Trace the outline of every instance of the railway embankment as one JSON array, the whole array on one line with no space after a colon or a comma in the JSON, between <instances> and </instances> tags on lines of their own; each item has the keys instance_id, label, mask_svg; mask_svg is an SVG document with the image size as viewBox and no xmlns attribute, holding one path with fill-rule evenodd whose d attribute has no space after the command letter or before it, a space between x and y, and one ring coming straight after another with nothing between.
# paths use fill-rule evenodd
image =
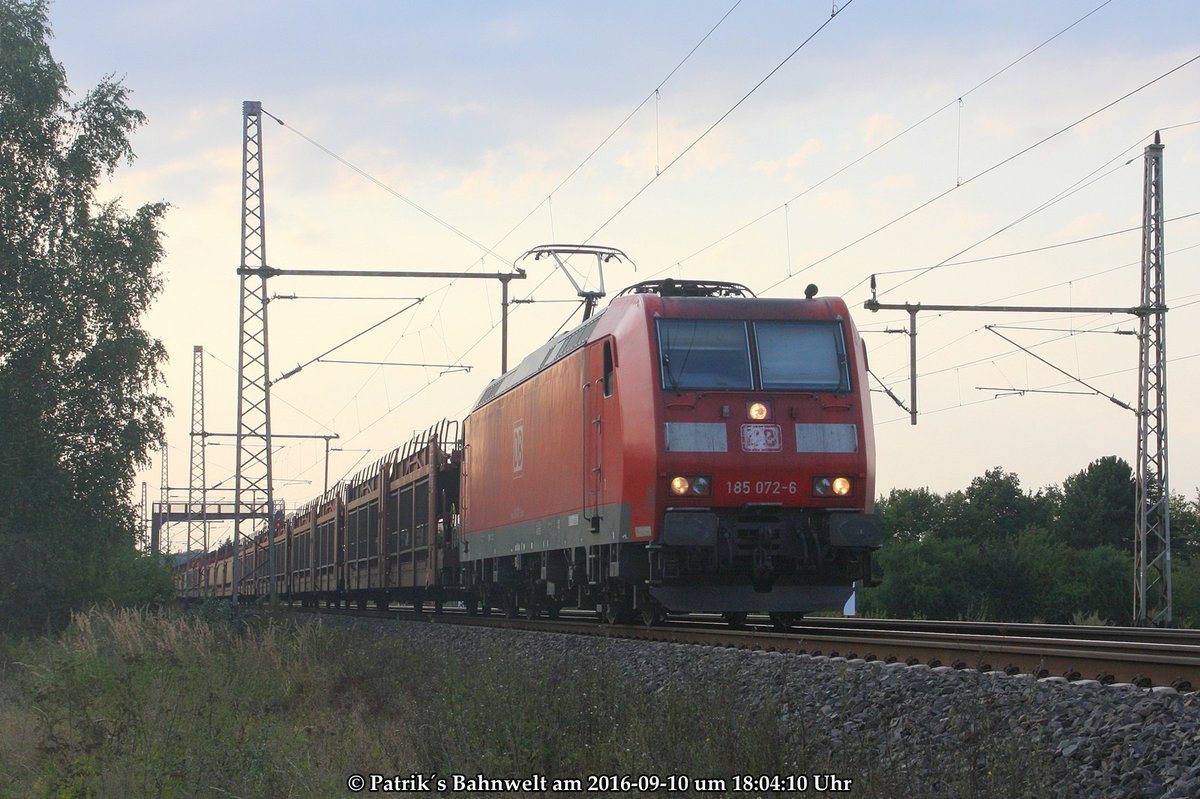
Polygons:
<instances>
[{"instance_id":1,"label":"railway embankment","mask_svg":"<svg viewBox=\"0 0 1200 799\"><path fill-rule=\"evenodd\" d=\"M402 636L417 645L451 651L466 659L497 650L533 668L560 675L559 685L568 690L572 676L589 669L620 672L621 686L686 691L688 685L723 684L735 707L766 714L775 725L781 750L795 754L789 774L807 777L810 790L817 775L835 776L825 786L848 786L854 796L894 795L1200 797L1200 693L1122 685L967 670L727 648L448 625L339 620L379 636ZM772 788L774 777L789 777L788 765L780 774L757 775L756 787ZM687 741L692 732L681 727L675 734ZM732 777L728 774L697 774L701 777Z\"/></svg>"},{"instance_id":2,"label":"railway embankment","mask_svg":"<svg viewBox=\"0 0 1200 799\"><path fill-rule=\"evenodd\" d=\"M631 795L654 796L1131 796L1200 796L1200 698L1197 694L973 671L700 645L335 615L227 614L218 615L97 611L79 616L63 637L0 644L0 796L189 796L206 793L246 796L335 796L370 789L371 795L492 796L519 790L543 796Z\"/></svg>"}]
</instances>

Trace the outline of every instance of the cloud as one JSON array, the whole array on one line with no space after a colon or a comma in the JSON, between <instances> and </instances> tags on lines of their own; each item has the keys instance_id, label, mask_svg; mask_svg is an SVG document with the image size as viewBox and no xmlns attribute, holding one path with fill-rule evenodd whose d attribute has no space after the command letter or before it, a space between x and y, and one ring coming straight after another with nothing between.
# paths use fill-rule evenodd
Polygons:
<instances>
[{"instance_id":1,"label":"cloud","mask_svg":"<svg viewBox=\"0 0 1200 799\"><path fill-rule=\"evenodd\" d=\"M873 187L879 190L888 192L905 191L914 187L914 179L912 174L893 174L887 175L873 183Z\"/></svg>"},{"instance_id":2,"label":"cloud","mask_svg":"<svg viewBox=\"0 0 1200 799\"><path fill-rule=\"evenodd\" d=\"M871 146L880 144L892 137L900 129L894 116L875 111L861 125L864 142Z\"/></svg>"},{"instance_id":3,"label":"cloud","mask_svg":"<svg viewBox=\"0 0 1200 799\"><path fill-rule=\"evenodd\" d=\"M1100 212L1094 212L1076 216L1060 229L1059 234L1066 240L1091 236L1108 231L1110 227L1107 223L1107 214Z\"/></svg>"},{"instance_id":4,"label":"cloud","mask_svg":"<svg viewBox=\"0 0 1200 799\"><path fill-rule=\"evenodd\" d=\"M773 160L762 160L754 162L751 168L755 171L770 176L776 174L781 168L794 169L801 166L822 150L822 143L816 139L808 139L796 150L785 158Z\"/></svg>"},{"instance_id":5,"label":"cloud","mask_svg":"<svg viewBox=\"0 0 1200 799\"><path fill-rule=\"evenodd\" d=\"M787 158L787 164L788 168L795 168L803 164L813 156L821 151L822 147L821 142L816 139L808 139L804 144Z\"/></svg>"}]
</instances>

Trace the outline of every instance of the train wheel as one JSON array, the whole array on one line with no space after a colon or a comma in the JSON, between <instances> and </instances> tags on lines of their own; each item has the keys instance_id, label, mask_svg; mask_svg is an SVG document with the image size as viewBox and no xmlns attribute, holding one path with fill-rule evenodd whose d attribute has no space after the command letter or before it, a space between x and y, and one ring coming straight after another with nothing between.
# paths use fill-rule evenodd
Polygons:
<instances>
[{"instance_id":1,"label":"train wheel","mask_svg":"<svg viewBox=\"0 0 1200 799\"><path fill-rule=\"evenodd\" d=\"M367 610L368 600L364 597L360 597L356 599L356 604L357 610L361 612Z\"/></svg>"},{"instance_id":2,"label":"train wheel","mask_svg":"<svg viewBox=\"0 0 1200 799\"><path fill-rule=\"evenodd\" d=\"M514 593L510 591L505 594L503 607L505 618L513 619L517 618L519 610L516 597Z\"/></svg>"},{"instance_id":3,"label":"train wheel","mask_svg":"<svg viewBox=\"0 0 1200 799\"><path fill-rule=\"evenodd\" d=\"M632 611L627 600L619 598L611 598L605 605L605 622L611 625L627 624L631 621Z\"/></svg>"},{"instance_id":4,"label":"train wheel","mask_svg":"<svg viewBox=\"0 0 1200 799\"><path fill-rule=\"evenodd\" d=\"M536 620L541 614L541 609L539 604L536 599L530 598L527 603L525 610L525 615L528 620Z\"/></svg>"},{"instance_id":5,"label":"train wheel","mask_svg":"<svg viewBox=\"0 0 1200 799\"><path fill-rule=\"evenodd\" d=\"M643 604L640 613L642 623L648 627L656 626L662 622L664 618L661 606L652 601Z\"/></svg>"},{"instance_id":6,"label":"train wheel","mask_svg":"<svg viewBox=\"0 0 1200 799\"><path fill-rule=\"evenodd\" d=\"M770 616L774 629L778 632L789 632L802 617L802 614L792 613L771 613Z\"/></svg>"},{"instance_id":7,"label":"train wheel","mask_svg":"<svg viewBox=\"0 0 1200 799\"><path fill-rule=\"evenodd\" d=\"M737 629L741 629L745 627L747 616L746 612L728 612L723 614L723 619L730 628Z\"/></svg>"},{"instance_id":8,"label":"train wheel","mask_svg":"<svg viewBox=\"0 0 1200 799\"><path fill-rule=\"evenodd\" d=\"M477 615L479 608L478 600L474 597L470 597L464 601L464 606L468 616L473 616Z\"/></svg>"},{"instance_id":9,"label":"train wheel","mask_svg":"<svg viewBox=\"0 0 1200 799\"><path fill-rule=\"evenodd\" d=\"M551 620L557 620L560 615L561 603L558 601L553 599L548 601L546 609L547 617Z\"/></svg>"}]
</instances>

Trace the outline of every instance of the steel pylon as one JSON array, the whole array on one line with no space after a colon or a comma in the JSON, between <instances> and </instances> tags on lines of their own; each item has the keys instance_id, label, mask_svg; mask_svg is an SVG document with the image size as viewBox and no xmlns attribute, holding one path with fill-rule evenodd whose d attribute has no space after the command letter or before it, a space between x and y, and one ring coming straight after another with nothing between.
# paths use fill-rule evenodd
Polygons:
<instances>
[{"instance_id":1,"label":"steel pylon","mask_svg":"<svg viewBox=\"0 0 1200 799\"><path fill-rule=\"evenodd\" d=\"M167 508L169 503L168 459L166 439L164 437L159 440L160 458L160 502L163 509ZM151 552L156 555L165 550L168 553L172 552L168 533L165 543L156 535L151 535ZM160 532L166 530L165 523L160 523L159 528Z\"/></svg>"},{"instance_id":2,"label":"steel pylon","mask_svg":"<svg viewBox=\"0 0 1200 799\"><path fill-rule=\"evenodd\" d=\"M187 505L187 553L199 553L201 558L207 559L208 545L207 493L205 461L205 439L203 368L203 346L195 345L193 351L193 369L190 444L190 466ZM199 583L193 587L203 593L207 593L207 568L198 571L190 570L188 574L194 574Z\"/></svg>"},{"instance_id":3,"label":"steel pylon","mask_svg":"<svg viewBox=\"0 0 1200 799\"><path fill-rule=\"evenodd\" d=\"M1166 304L1164 268L1163 147L1157 131L1154 142L1145 149L1143 236L1142 252L1138 422L1138 446L1136 471L1137 511L1135 543L1135 574L1134 619L1140 625L1166 626L1173 623L1171 575L1170 500L1168 468L1166 350Z\"/></svg>"},{"instance_id":4,"label":"steel pylon","mask_svg":"<svg viewBox=\"0 0 1200 799\"><path fill-rule=\"evenodd\" d=\"M255 577L266 577L274 560L273 536L268 534L269 555L266 563L258 563L255 535L259 519L267 520L273 502L271 476L270 391L267 328L268 308L262 150L261 102L247 100L243 105L243 171L241 229L242 248L239 272L240 294L234 543L234 566L232 600L236 603L247 568ZM248 567L243 558L243 535L254 557ZM276 584L271 573L270 589L273 597Z\"/></svg>"}]
</instances>

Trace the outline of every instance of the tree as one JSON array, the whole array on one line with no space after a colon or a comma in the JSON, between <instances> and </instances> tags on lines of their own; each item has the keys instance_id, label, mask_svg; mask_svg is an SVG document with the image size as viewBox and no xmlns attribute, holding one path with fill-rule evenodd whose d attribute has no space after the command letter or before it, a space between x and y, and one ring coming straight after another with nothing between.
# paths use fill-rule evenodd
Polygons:
<instances>
[{"instance_id":1,"label":"tree","mask_svg":"<svg viewBox=\"0 0 1200 799\"><path fill-rule=\"evenodd\" d=\"M63 68L51 57L46 0L0 0L0 298L0 536L0 625L28 630L61 620L70 607L99 598L109 579L108 568L132 549L136 515L130 501L136 467L146 462L151 443L160 438L167 402L154 392L166 351L141 328L140 318L162 286L155 268L163 253L159 226L167 205L152 202L127 215L117 201L100 204L95 197L101 180L134 158L128 135L145 121L142 113L128 106L128 91L110 76L73 104Z\"/></svg>"},{"instance_id":2,"label":"tree","mask_svg":"<svg viewBox=\"0 0 1200 799\"><path fill-rule=\"evenodd\" d=\"M1075 547L1090 547L1107 544L1121 551L1132 552L1136 514L1136 488L1132 469L1128 463L1116 456L1107 456L1094 461L1081 471L1064 479L1060 509L1061 525L1069 543Z\"/></svg>"},{"instance_id":3,"label":"tree","mask_svg":"<svg viewBox=\"0 0 1200 799\"><path fill-rule=\"evenodd\" d=\"M881 613L891 618L972 619L990 618L988 610L990 599L983 587L985 574L989 564L983 562L979 547L965 539L930 537L919 541L898 541L886 543L877 554L882 577L880 585L860 591L861 606L863 613Z\"/></svg>"},{"instance_id":4,"label":"tree","mask_svg":"<svg viewBox=\"0 0 1200 799\"><path fill-rule=\"evenodd\" d=\"M1190 560L1196 558L1200 551L1200 491L1195 500L1187 500L1182 494L1171 493L1169 509L1172 550L1173 557Z\"/></svg>"},{"instance_id":5,"label":"tree","mask_svg":"<svg viewBox=\"0 0 1200 799\"><path fill-rule=\"evenodd\" d=\"M984 475L974 478L965 492L955 492L946 496L943 502L947 535L966 538L982 543L1013 538L1030 524L1039 524L1044 522L1039 511L1043 503L1021 490L1019 479L1015 473L1006 473L999 467L987 470Z\"/></svg>"},{"instance_id":6,"label":"tree","mask_svg":"<svg viewBox=\"0 0 1200 799\"><path fill-rule=\"evenodd\" d=\"M882 520L886 538L890 541L918 541L936 534L944 525L942 498L927 488L917 489L893 489L886 498L882 498L877 502L876 509Z\"/></svg>"}]
</instances>

